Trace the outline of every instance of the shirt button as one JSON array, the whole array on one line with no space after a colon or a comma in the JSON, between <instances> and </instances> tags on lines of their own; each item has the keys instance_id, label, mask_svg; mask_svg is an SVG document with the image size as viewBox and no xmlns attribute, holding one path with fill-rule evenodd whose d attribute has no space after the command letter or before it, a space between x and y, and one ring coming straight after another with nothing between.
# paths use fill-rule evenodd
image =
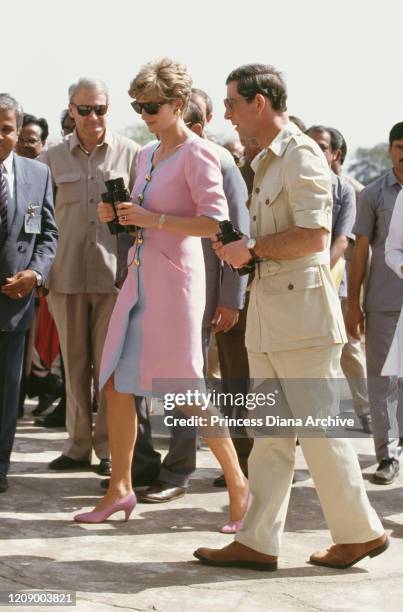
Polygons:
<instances>
[{"instance_id":1,"label":"shirt button","mask_svg":"<svg viewBox=\"0 0 403 612\"><path fill-rule=\"evenodd\" d=\"M256 221L256 215L253 215L252 219L254 220L252 221Z\"/></svg>"},{"instance_id":2,"label":"shirt button","mask_svg":"<svg viewBox=\"0 0 403 612\"><path fill-rule=\"evenodd\" d=\"M93 180L94 177L92 176L88 176L88 180Z\"/></svg>"},{"instance_id":3,"label":"shirt button","mask_svg":"<svg viewBox=\"0 0 403 612\"><path fill-rule=\"evenodd\" d=\"M90 225L94 225L95 223L95 221L90 221Z\"/></svg>"},{"instance_id":4,"label":"shirt button","mask_svg":"<svg viewBox=\"0 0 403 612\"><path fill-rule=\"evenodd\" d=\"M255 193L258 194L260 193L260 188L258 187L255 188Z\"/></svg>"},{"instance_id":5,"label":"shirt button","mask_svg":"<svg viewBox=\"0 0 403 612\"><path fill-rule=\"evenodd\" d=\"M95 243L92 241L90 243L91 246L94 246Z\"/></svg>"},{"instance_id":6,"label":"shirt button","mask_svg":"<svg viewBox=\"0 0 403 612\"><path fill-rule=\"evenodd\" d=\"M270 200L268 199L266 199L265 202L266 205L269 205L270 204Z\"/></svg>"},{"instance_id":7,"label":"shirt button","mask_svg":"<svg viewBox=\"0 0 403 612\"><path fill-rule=\"evenodd\" d=\"M93 203L95 201L94 198L90 198L89 202Z\"/></svg>"},{"instance_id":8,"label":"shirt button","mask_svg":"<svg viewBox=\"0 0 403 612\"><path fill-rule=\"evenodd\" d=\"M135 259L134 261L134 265L138 266L140 265L140 261L139 259Z\"/></svg>"},{"instance_id":9,"label":"shirt button","mask_svg":"<svg viewBox=\"0 0 403 612\"><path fill-rule=\"evenodd\" d=\"M144 198L143 194L138 194L138 201L141 202L142 202Z\"/></svg>"},{"instance_id":10,"label":"shirt button","mask_svg":"<svg viewBox=\"0 0 403 612\"><path fill-rule=\"evenodd\" d=\"M288 286L288 290L293 290L294 289L294 285L290 283Z\"/></svg>"}]
</instances>

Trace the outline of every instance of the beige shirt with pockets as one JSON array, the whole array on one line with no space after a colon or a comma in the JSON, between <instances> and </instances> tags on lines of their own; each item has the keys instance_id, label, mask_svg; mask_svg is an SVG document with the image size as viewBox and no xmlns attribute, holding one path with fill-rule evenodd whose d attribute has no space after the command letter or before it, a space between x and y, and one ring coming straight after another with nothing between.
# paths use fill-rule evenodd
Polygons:
<instances>
[{"instance_id":1,"label":"beige shirt with pockets","mask_svg":"<svg viewBox=\"0 0 403 612\"><path fill-rule=\"evenodd\" d=\"M257 265L255 279L252 286L247 320L246 345L250 352L268 352L292 350L346 342L345 329L338 296L330 274L330 256L329 251L332 223L332 197L330 173L325 159L317 144L292 123L288 123L267 148L258 155L253 162L255 174L250 210L251 222L251 236L255 237L279 233L296 226L303 228L326 228L329 232L328 249L296 259L279 261L266 260Z\"/></svg>"},{"instance_id":2,"label":"beige shirt with pockets","mask_svg":"<svg viewBox=\"0 0 403 612\"><path fill-rule=\"evenodd\" d=\"M75 132L62 143L49 147L48 151L41 156L41 160L50 167L55 191L55 216L59 231L59 239L56 257L47 280L47 286L53 291L70 294L87 293L118 293L115 284L116 278L118 249L116 236L110 234L108 226L98 220L97 205L106 189L105 180L122 177L130 192L134 185L139 147L136 143L123 136L112 133L107 129L103 143L98 146L89 154L84 151Z\"/></svg>"}]
</instances>

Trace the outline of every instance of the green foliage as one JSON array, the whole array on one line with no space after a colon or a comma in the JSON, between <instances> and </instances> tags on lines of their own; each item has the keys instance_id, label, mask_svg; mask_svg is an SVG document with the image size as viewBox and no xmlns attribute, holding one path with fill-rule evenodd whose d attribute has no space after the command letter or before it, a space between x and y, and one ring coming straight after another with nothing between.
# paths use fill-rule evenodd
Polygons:
<instances>
[{"instance_id":1,"label":"green foliage","mask_svg":"<svg viewBox=\"0 0 403 612\"><path fill-rule=\"evenodd\" d=\"M358 148L355 154L355 158L353 162L349 167L348 170L357 180L366 185L376 179L387 171L391 167L391 163L388 151L389 148L387 143L381 143L369 148Z\"/></svg>"},{"instance_id":2,"label":"green foliage","mask_svg":"<svg viewBox=\"0 0 403 612\"><path fill-rule=\"evenodd\" d=\"M124 135L133 140L142 146L146 144L151 141L156 139L155 135L150 132L145 124L136 124L132 126L127 127L124 131Z\"/></svg>"}]
</instances>

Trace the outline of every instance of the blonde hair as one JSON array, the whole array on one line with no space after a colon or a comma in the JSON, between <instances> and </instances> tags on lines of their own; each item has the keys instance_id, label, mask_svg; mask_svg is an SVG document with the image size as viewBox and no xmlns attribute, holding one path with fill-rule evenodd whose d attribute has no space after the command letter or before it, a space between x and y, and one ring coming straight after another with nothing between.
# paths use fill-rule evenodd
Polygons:
<instances>
[{"instance_id":1,"label":"blonde hair","mask_svg":"<svg viewBox=\"0 0 403 612\"><path fill-rule=\"evenodd\" d=\"M172 100L179 99L183 101L181 112L185 110L188 104L191 94L192 80L185 65L166 57L149 62L142 66L130 85L129 91L129 95L134 98L145 96L155 96L161 100Z\"/></svg>"}]
</instances>

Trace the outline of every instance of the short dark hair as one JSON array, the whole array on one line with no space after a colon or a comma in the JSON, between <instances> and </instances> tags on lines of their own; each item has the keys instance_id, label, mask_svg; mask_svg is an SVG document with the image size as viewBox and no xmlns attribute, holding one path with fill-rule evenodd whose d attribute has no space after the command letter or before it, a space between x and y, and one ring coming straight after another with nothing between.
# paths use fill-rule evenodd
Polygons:
<instances>
[{"instance_id":1,"label":"short dark hair","mask_svg":"<svg viewBox=\"0 0 403 612\"><path fill-rule=\"evenodd\" d=\"M202 126L205 124L206 118L204 113L204 109L201 108L197 101L197 95L192 94L183 117L186 124L190 126L200 123Z\"/></svg>"},{"instance_id":2,"label":"short dark hair","mask_svg":"<svg viewBox=\"0 0 403 612\"><path fill-rule=\"evenodd\" d=\"M331 147L333 152L339 150L341 151L340 162L342 166L347 155L347 145L344 137L338 129L331 127L326 128L330 134L331 138Z\"/></svg>"},{"instance_id":3,"label":"short dark hair","mask_svg":"<svg viewBox=\"0 0 403 612\"><path fill-rule=\"evenodd\" d=\"M197 88L192 88L192 97L193 99L193 94L197 95L203 99L206 105L206 116L208 116L212 114L213 110L213 105L212 101L210 97L204 90Z\"/></svg>"},{"instance_id":4,"label":"short dark hair","mask_svg":"<svg viewBox=\"0 0 403 612\"><path fill-rule=\"evenodd\" d=\"M277 69L270 65L257 64L247 64L239 67L232 71L227 78L226 82L227 86L231 81L237 81L237 92L249 101L253 100L257 94L261 94L270 100L273 110L282 112L287 110L286 101L287 103L287 90L285 82L282 75Z\"/></svg>"},{"instance_id":5,"label":"short dark hair","mask_svg":"<svg viewBox=\"0 0 403 612\"><path fill-rule=\"evenodd\" d=\"M49 128L46 119L42 118L38 118L31 114L24 114L22 123L22 127L25 127L26 125L33 124L37 125L41 130L41 139L42 143L45 143L48 137L49 133Z\"/></svg>"},{"instance_id":6,"label":"short dark hair","mask_svg":"<svg viewBox=\"0 0 403 612\"><path fill-rule=\"evenodd\" d=\"M403 122L399 122L394 125L391 130L389 134L389 144L392 145L393 141L403 139Z\"/></svg>"}]
</instances>

